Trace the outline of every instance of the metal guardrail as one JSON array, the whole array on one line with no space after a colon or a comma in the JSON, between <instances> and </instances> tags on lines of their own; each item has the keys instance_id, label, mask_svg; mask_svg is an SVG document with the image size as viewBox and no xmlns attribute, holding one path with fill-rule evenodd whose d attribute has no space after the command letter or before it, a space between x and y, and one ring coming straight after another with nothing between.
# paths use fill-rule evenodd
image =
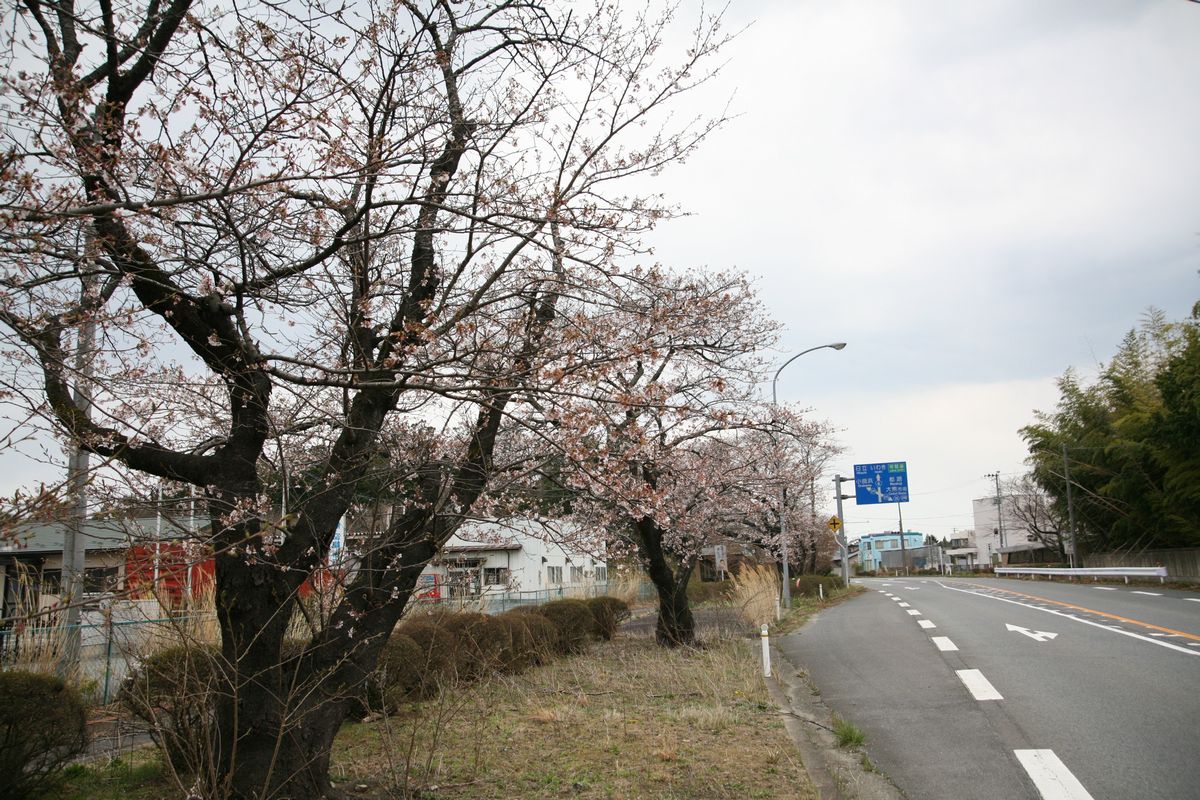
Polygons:
<instances>
[{"instance_id":1,"label":"metal guardrail","mask_svg":"<svg viewBox=\"0 0 1200 800\"><path fill-rule=\"evenodd\" d=\"M1026 574L1033 575L1057 575L1091 577L1124 577L1127 584L1129 577L1158 577L1161 584L1167 576L1167 568L1162 566L1153 567L1104 567L1082 568L1046 568L1024 567L998 567L994 568L994 574L999 575L1011 574L1016 575Z\"/></svg>"}]
</instances>

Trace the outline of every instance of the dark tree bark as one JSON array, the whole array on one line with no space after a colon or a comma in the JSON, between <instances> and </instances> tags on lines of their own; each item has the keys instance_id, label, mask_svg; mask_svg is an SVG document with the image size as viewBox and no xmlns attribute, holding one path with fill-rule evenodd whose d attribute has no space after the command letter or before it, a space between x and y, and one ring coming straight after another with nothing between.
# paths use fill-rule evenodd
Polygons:
<instances>
[{"instance_id":1,"label":"dark tree bark","mask_svg":"<svg viewBox=\"0 0 1200 800\"><path fill-rule=\"evenodd\" d=\"M637 551L657 592L659 600L659 610L656 628L656 641L665 647L693 646L696 642L695 622L687 595L687 585L695 565L695 557L687 558L674 570L670 564L663 543L663 531L651 517L642 517L635 523Z\"/></svg>"}]
</instances>

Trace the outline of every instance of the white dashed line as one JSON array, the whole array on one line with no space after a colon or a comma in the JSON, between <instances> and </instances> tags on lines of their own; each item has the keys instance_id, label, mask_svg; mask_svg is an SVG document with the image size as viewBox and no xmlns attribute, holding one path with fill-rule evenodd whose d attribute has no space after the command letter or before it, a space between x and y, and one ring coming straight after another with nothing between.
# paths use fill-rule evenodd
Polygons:
<instances>
[{"instance_id":1,"label":"white dashed line","mask_svg":"<svg viewBox=\"0 0 1200 800\"><path fill-rule=\"evenodd\" d=\"M955 645L949 637L939 636L935 636L930 639L937 647L941 651L945 652L958 651L959 648Z\"/></svg>"},{"instance_id":2,"label":"white dashed line","mask_svg":"<svg viewBox=\"0 0 1200 800\"><path fill-rule=\"evenodd\" d=\"M919 590L919 587L909 586L905 587L903 587L907 590L911 590L916 591L914 590Z\"/></svg>"},{"instance_id":3,"label":"white dashed line","mask_svg":"<svg viewBox=\"0 0 1200 800\"><path fill-rule=\"evenodd\" d=\"M1029 775L1044 800L1092 800L1092 797L1051 749L1041 750L1015 750L1014 754Z\"/></svg>"},{"instance_id":4,"label":"white dashed line","mask_svg":"<svg viewBox=\"0 0 1200 800\"><path fill-rule=\"evenodd\" d=\"M931 621L926 619L917 620L921 628L926 629L931 629L936 628L936 624Z\"/></svg>"},{"instance_id":5,"label":"white dashed line","mask_svg":"<svg viewBox=\"0 0 1200 800\"><path fill-rule=\"evenodd\" d=\"M978 669L968 669L966 670L957 670L956 673L973 697L978 701L1003 700L1002 696L990 683Z\"/></svg>"},{"instance_id":6,"label":"white dashed line","mask_svg":"<svg viewBox=\"0 0 1200 800\"><path fill-rule=\"evenodd\" d=\"M1142 591L1135 590L1130 593L1136 594L1154 597L1161 597L1162 595L1161 593L1157 593Z\"/></svg>"},{"instance_id":7,"label":"white dashed line","mask_svg":"<svg viewBox=\"0 0 1200 800\"><path fill-rule=\"evenodd\" d=\"M907 614L914 616L920 616L921 612L915 609L908 609Z\"/></svg>"},{"instance_id":8,"label":"white dashed line","mask_svg":"<svg viewBox=\"0 0 1200 800\"><path fill-rule=\"evenodd\" d=\"M1116 587L1103 587L1097 586L1095 587L1091 587L1097 590L1108 591L1117 591Z\"/></svg>"},{"instance_id":9,"label":"white dashed line","mask_svg":"<svg viewBox=\"0 0 1200 800\"><path fill-rule=\"evenodd\" d=\"M898 607L905 608L909 607L910 605L909 603L905 602L899 602Z\"/></svg>"}]
</instances>

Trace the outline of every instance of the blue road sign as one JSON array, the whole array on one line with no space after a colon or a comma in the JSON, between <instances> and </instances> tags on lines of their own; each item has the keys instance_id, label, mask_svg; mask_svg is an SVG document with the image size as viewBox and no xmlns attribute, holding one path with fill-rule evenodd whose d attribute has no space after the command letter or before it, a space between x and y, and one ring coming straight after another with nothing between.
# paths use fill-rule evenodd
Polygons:
<instances>
[{"instance_id":1,"label":"blue road sign","mask_svg":"<svg viewBox=\"0 0 1200 800\"><path fill-rule=\"evenodd\" d=\"M909 502L909 496L907 479L906 462L885 462L881 463L854 465L856 499L858 505L871 504Z\"/></svg>"}]
</instances>

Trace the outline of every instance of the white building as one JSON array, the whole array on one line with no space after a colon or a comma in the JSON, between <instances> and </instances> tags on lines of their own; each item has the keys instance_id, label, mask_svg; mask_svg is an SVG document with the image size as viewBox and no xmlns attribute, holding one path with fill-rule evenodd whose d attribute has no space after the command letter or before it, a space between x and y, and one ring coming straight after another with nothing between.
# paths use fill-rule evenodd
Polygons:
<instances>
[{"instance_id":1,"label":"white building","mask_svg":"<svg viewBox=\"0 0 1200 800\"><path fill-rule=\"evenodd\" d=\"M1014 513L1015 497L1010 494L1001 497L1002 505L998 507L995 495L973 500L973 513L974 529L970 537L970 546L976 549L976 562L980 565L997 565L1009 562L1012 553L1043 549L1044 545L1033 538L1024 524Z\"/></svg>"},{"instance_id":2,"label":"white building","mask_svg":"<svg viewBox=\"0 0 1200 800\"><path fill-rule=\"evenodd\" d=\"M439 556L426 567L421 576L422 595L441 598L578 588L607 583L608 565L601 554L587 551L578 545L578 526L557 522L549 525L533 520L514 520L502 522L473 522L465 524L444 546Z\"/></svg>"}]
</instances>

